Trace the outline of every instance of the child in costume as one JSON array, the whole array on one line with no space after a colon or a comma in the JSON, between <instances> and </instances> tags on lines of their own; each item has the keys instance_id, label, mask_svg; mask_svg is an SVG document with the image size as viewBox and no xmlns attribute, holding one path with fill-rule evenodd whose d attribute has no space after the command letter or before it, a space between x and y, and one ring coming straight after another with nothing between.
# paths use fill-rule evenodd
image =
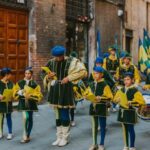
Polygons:
<instances>
[{"instance_id":1,"label":"child in costume","mask_svg":"<svg viewBox=\"0 0 150 150\"><path fill-rule=\"evenodd\" d=\"M149 90L150 88L150 65L148 65L146 71L145 69L146 79L144 87L143 85L143 90Z\"/></svg>"},{"instance_id":2,"label":"child in costume","mask_svg":"<svg viewBox=\"0 0 150 150\"><path fill-rule=\"evenodd\" d=\"M30 136L33 126L33 112L37 112L38 110L37 103L41 101L42 97L41 89L39 85L32 79L33 73L32 67L27 67L25 71L25 77L24 79L17 82L14 88L14 95L15 99L19 101L18 107L18 111L21 111L23 116L24 130L23 135L23 139L22 137L21 143L26 143L30 142Z\"/></svg>"},{"instance_id":3,"label":"child in costume","mask_svg":"<svg viewBox=\"0 0 150 150\"><path fill-rule=\"evenodd\" d=\"M116 49L117 48L112 47L110 48L109 49L109 53L110 53L109 57L104 59L104 66L103 64L104 69L105 69L109 72L110 72L112 76L114 76L118 67L119 67L119 59L117 58Z\"/></svg>"},{"instance_id":4,"label":"child in costume","mask_svg":"<svg viewBox=\"0 0 150 150\"><path fill-rule=\"evenodd\" d=\"M124 74L124 87L116 93L115 97L114 98L114 102L118 102L120 103L120 107L118 115L118 121L122 123L123 132L124 138L124 142L125 146L124 146L123 150L136 150L135 145L135 131L134 126L137 122L137 116L135 108L132 106L140 106L145 104L144 98L143 97L141 93L134 85L134 76L131 71ZM129 137L130 139L130 146L129 143ZM123 98L124 97L126 98Z\"/></svg>"},{"instance_id":5,"label":"child in costume","mask_svg":"<svg viewBox=\"0 0 150 150\"><path fill-rule=\"evenodd\" d=\"M114 93L114 89L116 88L115 83L115 79L114 81L113 76L108 72L110 71L108 71L103 68L104 70L103 74L103 78L104 78L106 83L110 86L113 93ZM99 57L97 57L95 61L95 66L98 66L103 67L103 62L104 64L103 58ZM93 71L90 76L89 81L89 85L91 81L92 83L94 80L94 76L93 78L94 72L95 71ZM112 103L112 111L114 112L118 111L116 109L116 104Z\"/></svg>"},{"instance_id":6,"label":"child in costume","mask_svg":"<svg viewBox=\"0 0 150 150\"><path fill-rule=\"evenodd\" d=\"M12 90L14 85L12 81L11 80L12 72L10 68L3 68L0 73L2 77L2 79L0 81L0 139L4 138L3 137L3 128L4 118L6 115L8 129L8 133L7 140L11 140L12 138L12 119L11 115L13 110L12 103L13 94L12 97L9 101L2 101L4 100L4 96L3 95L4 91L8 89Z\"/></svg>"},{"instance_id":7,"label":"child in costume","mask_svg":"<svg viewBox=\"0 0 150 150\"><path fill-rule=\"evenodd\" d=\"M136 66L132 64L132 58L129 54L125 54L123 58L123 65L122 65L117 68L117 72L116 73L115 78L118 82L119 85L124 85L124 76L126 72L131 72L133 74L135 81L135 85L138 86L138 83L139 85L141 79L140 74Z\"/></svg>"},{"instance_id":8,"label":"child in costume","mask_svg":"<svg viewBox=\"0 0 150 150\"><path fill-rule=\"evenodd\" d=\"M91 104L90 107L90 114L92 117L92 128L93 140L93 144L90 148L89 150L104 150L104 143L106 131L106 120L108 113L107 105L107 101L109 101L114 98L113 97L110 87L107 84L103 78L104 69L102 67L98 66L96 67L94 67L94 75L93 73L94 80L93 84L90 85L91 89L95 95L96 97L96 102ZM97 143L98 125L98 121L100 124L100 129L101 127L100 135L101 141L100 139L100 143L98 146Z\"/></svg>"}]
</instances>

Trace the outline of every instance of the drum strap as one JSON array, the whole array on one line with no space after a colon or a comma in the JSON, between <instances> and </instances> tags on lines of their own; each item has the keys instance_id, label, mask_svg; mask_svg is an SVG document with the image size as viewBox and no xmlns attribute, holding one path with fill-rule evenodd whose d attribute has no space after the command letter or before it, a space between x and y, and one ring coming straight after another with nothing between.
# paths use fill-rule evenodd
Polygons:
<instances>
[{"instance_id":1,"label":"drum strap","mask_svg":"<svg viewBox=\"0 0 150 150\"><path fill-rule=\"evenodd\" d=\"M121 109L121 118L125 117L124 116L124 109Z\"/></svg>"}]
</instances>

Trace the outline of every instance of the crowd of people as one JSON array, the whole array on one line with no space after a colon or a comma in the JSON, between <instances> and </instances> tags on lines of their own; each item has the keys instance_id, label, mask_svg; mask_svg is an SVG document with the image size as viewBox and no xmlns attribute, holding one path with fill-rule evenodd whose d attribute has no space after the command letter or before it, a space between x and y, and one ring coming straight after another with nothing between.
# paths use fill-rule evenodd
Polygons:
<instances>
[{"instance_id":1,"label":"crowd of people","mask_svg":"<svg viewBox=\"0 0 150 150\"><path fill-rule=\"evenodd\" d=\"M82 97L80 100L85 100L89 98L80 90L81 82L85 89L90 88L95 98L91 103L89 109L89 114L92 118L92 136L93 142L89 149L90 150L104 150L105 148L106 122L109 110L112 109L112 111L118 113L118 120L122 125L122 129L124 133L124 145L123 150L136 150L135 141L135 131L134 126L137 122L137 115L136 108L141 107L146 104L141 92L137 89L141 81L141 76L139 71L132 61L132 57L125 50L118 55L115 47L110 47L104 57L97 57L94 63L93 71L89 76L85 66L78 57L74 51L69 57L65 56L66 49L62 46L55 46L52 50L52 54L53 58L49 60L46 66L49 70L48 72L41 70L41 76L43 80L43 85L47 92L47 100L55 112L56 124L56 139L51 145L62 147L69 143L70 130L71 130L70 126L75 126L74 113L76 106L79 100L76 99L74 87L77 87ZM23 122L24 128L21 143L27 143L31 141L30 137L33 126L33 112L38 111L38 104L42 99L43 97L40 86L33 79L33 71L32 67L27 67L25 70L25 78L14 84L11 79L12 75L12 70L9 68L3 68L0 72L1 77L0 84L0 139L3 139L3 122L5 117L6 117L8 129L8 133L7 140L11 140L13 138L12 127L12 120L11 116L13 111L13 101L18 101L18 105L17 108L18 112L22 112ZM144 91L150 89L150 65L146 70L146 83L143 87ZM4 93L9 90L12 92L12 99L5 101L6 98ZM97 142L98 130L100 126L100 143ZM115 108L119 105L119 111Z\"/></svg>"}]
</instances>

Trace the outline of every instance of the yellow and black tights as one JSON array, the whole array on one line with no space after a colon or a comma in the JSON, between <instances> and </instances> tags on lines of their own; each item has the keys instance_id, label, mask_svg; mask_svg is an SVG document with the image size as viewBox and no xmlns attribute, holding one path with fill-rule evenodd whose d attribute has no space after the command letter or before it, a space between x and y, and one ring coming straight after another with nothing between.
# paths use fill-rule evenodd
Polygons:
<instances>
[{"instance_id":1,"label":"yellow and black tights","mask_svg":"<svg viewBox=\"0 0 150 150\"><path fill-rule=\"evenodd\" d=\"M11 134L12 134L12 120L11 113L0 113L0 135L3 135L3 131L4 117L6 116L7 123L8 129L8 133Z\"/></svg>"},{"instance_id":2,"label":"yellow and black tights","mask_svg":"<svg viewBox=\"0 0 150 150\"><path fill-rule=\"evenodd\" d=\"M23 121L24 127L23 125L24 132L23 133L23 137L28 138L30 138L30 136L33 126L33 111L23 111Z\"/></svg>"},{"instance_id":3,"label":"yellow and black tights","mask_svg":"<svg viewBox=\"0 0 150 150\"><path fill-rule=\"evenodd\" d=\"M130 147L135 147L135 134L134 125L132 124L128 124L122 123L123 132L124 142L126 147L129 147L129 136L130 138Z\"/></svg>"},{"instance_id":4,"label":"yellow and black tights","mask_svg":"<svg viewBox=\"0 0 150 150\"><path fill-rule=\"evenodd\" d=\"M98 124L100 124L100 130L101 128L100 133L100 138L101 136L100 141L100 145L102 145L103 147L104 144L106 132L106 117L92 116L92 129L93 141L93 145L97 145L97 140L98 128Z\"/></svg>"}]
</instances>

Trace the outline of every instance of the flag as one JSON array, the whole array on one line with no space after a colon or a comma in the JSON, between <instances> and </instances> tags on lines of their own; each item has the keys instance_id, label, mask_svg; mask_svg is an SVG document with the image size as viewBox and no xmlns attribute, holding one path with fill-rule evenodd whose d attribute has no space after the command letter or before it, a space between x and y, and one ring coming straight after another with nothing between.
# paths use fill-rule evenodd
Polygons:
<instances>
[{"instance_id":1,"label":"flag","mask_svg":"<svg viewBox=\"0 0 150 150\"><path fill-rule=\"evenodd\" d=\"M102 56L101 47L101 40L100 31L98 29L97 34L97 56L100 56L98 57Z\"/></svg>"},{"instance_id":2,"label":"flag","mask_svg":"<svg viewBox=\"0 0 150 150\"><path fill-rule=\"evenodd\" d=\"M139 41L139 58L138 63L139 61L139 67L142 73L143 72L144 74L145 69L146 69L148 64L149 64L148 56L142 42L140 38Z\"/></svg>"},{"instance_id":3,"label":"flag","mask_svg":"<svg viewBox=\"0 0 150 150\"><path fill-rule=\"evenodd\" d=\"M149 60L150 58L150 38L146 29L144 29L143 34L143 42L144 48L145 48L148 55Z\"/></svg>"}]
</instances>

